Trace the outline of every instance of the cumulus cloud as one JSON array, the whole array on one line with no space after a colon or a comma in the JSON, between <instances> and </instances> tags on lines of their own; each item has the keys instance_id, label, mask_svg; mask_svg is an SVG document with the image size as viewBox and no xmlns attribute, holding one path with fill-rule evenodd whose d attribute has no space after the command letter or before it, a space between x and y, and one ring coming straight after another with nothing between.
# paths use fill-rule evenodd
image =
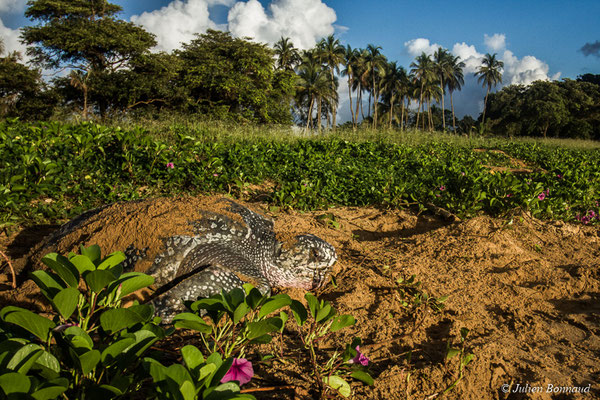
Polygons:
<instances>
[{"instance_id":1,"label":"cumulus cloud","mask_svg":"<svg viewBox=\"0 0 600 400\"><path fill-rule=\"evenodd\" d=\"M225 28L216 24L210 19L209 7L215 5L224 5L229 6L233 4L233 0L189 0L187 1L175 0L168 5L152 12L145 12L140 15L131 16L131 21L142 26L149 31L156 35L157 44L156 49L161 50L170 51L181 47L181 43L189 42L194 38L196 33L203 33L208 29L221 29Z\"/></svg>"},{"instance_id":2,"label":"cumulus cloud","mask_svg":"<svg viewBox=\"0 0 600 400\"><path fill-rule=\"evenodd\" d=\"M503 74L503 83L497 89L510 84L519 84L528 85L537 80L557 80L560 76L560 72L550 75L549 66L544 62L531 55L527 55L521 58L514 55L511 51L506 49L506 39L505 34L495 34L491 36L486 34L483 41L490 52L498 52L505 48L497 57L504 63ZM477 77L474 75L482 64L484 54L478 51L475 46L464 42L453 44L451 52L465 63L464 74L465 82L461 91L454 93L457 116L461 117L467 114L475 115L483 109L483 97L486 91L477 81ZM432 54L441 46L436 43L432 44L427 38L418 38L406 42L405 46L408 53L415 57L423 52L427 54ZM600 53L600 41L598 45Z\"/></svg>"},{"instance_id":3,"label":"cumulus cloud","mask_svg":"<svg viewBox=\"0 0 600 400\"><path fill-rule=\"evenodd\" d=\"M19 13L25 10L25 8L27 0L0 0L0 13Z\"/></svg>"},{"instance_id":4,"label":"cumulus cloud","mask_svg":"<svg viewBox=\"0 0 600 400\"><path fill-rule=\"evenodd\" d=\"M288 37L295 46L301 49L311 48L321 38L333 34L335 30L334 23L337 18L335 11L320 0L274 0L268 7L269 13L258 0L250 0L246 2L237 2L230 10L228 16L228 28L233 35L239 37L251 37L257 41L273 44L282 37Z\"/></svg>"},{"instance_id":5,"label":"cumulus cloud","mask_svg":"<svg viewBox=\"0 0 600 400\"><path fill-rule=\"evenodd\" d=\"M2 39L4 46L5 54L15 51L20 52L23 56L25 60L27 60L26 53L26 46L21 43L19 37L20 33L19 30L15 30L5 26L2 20L0 18L0 38Z\"/></svg>"},{"instance_id":6,"label":"cumulus cloud","mask_svg":"<svg viewBox=\"0 0 600 400\"><path fill-rule=\"evenodd\" d=\"M579 50L586 56L588 56L593 55L597 57L600 57L600 41L597 41L593 43L587 43Z\"/></svg>"},{"instance_id":7,"label":"cumulus cloud","mask_svg":"<svg viewBox=\"0 0 600 400\"><path fill-rule=\"evenodd\" d=\"M436 43L431 44L429 39L423 38L413 39L408 41L404 43L404 45L407 51L411 56L416 57L422 54L423 52L428 55L432 55L436 52L438 48L443 47Z\"/></svg>"},{"instance_id":8,"label":"cumulus cloud","mask_svg":"<svg viewBox=\"0 0 600 400\"><path fill-rule=\"evenodd\" d=\"M333 25L337 18L335 11L320 0L273 0L266 10L258 0L250 0L246 2L231 0L174 0L168 5L158 10L131 17L131 21L141 25L156 35L158 50L170 51L181 47L181 43L189 42L198 33L203 33L208 29L228 30L236 37L249 37L260 42L265 42L272 45L282 37L289 37L293 44L300 49L310 49L320 38L333 34L336 28L343 33L347 28ZM223 5L230 7L226 25L218 25L212 20L210 14L210 7L216 5Z\"/></svg>"},{"instance_id":9,"label":"cumulus cloud","mask_svg":"<svg viewBox=\"0 0 600 400\"><path fill-rule=\"evenodd\" d=\"M506 45L506 39L505 34L499 34L497 33L491 36L484 34L484 42L489 51L497 52L505 49Z\"/></svg>"}]
</instances>

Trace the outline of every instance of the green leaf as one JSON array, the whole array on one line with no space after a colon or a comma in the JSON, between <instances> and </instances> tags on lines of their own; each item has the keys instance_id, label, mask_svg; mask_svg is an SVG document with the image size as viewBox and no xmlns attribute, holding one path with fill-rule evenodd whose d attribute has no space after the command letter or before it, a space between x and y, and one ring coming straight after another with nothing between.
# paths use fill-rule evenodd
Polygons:
<instances>
[{"instance_id":1,"label":"green leaf","mask_svg":"<svg viewBox=\"0 0 600 400\"><path fill-rule=\"evenodd\" d=\"M4 393L4 394L8 395L14 393L27 393L31 386L31 382L27 376L16 372L11 372L0 376L0 387Z\"/></svg>"},{"instance_id":2,"label":"green leaf","mask_svg":"<svg viewBox=\"0 0 600 400\"><path fill-rule=\"evenodd\" d=\"M7 364L7 368L14 371L19 373L26 374L29 370L35 363L38 358L42 355L44 351L40 345L34 344L27 344L19 349L13 356Z\"/></svg>"},{"instance_id":3,"label":"green leaf","mask_svg":"<svg viewBox=\"0 0 600 400\"><path fill-rule=\"evenodd\" d=\"M93 292L98 293L116 279L109 271L103 270L94 270L84 274L84 279L89 287Z\"/></svg>"},{"instance_id":4,"label":"green leaf","mask_svg":"<svg viewBox=\"0 0 600 400\"><path fill-rule=\"evenodd\" d=\"M100 361L101 357L101 353L97 350L91 350L83 354L79 355L79 361L82 373L85 375L89 374L96 366Z\"/></svg>"},{"instance_id":5,"label":"green leaf","mask_svg":"<svg viewBox=\"0 0 600 400\"><path fill-rule=\"evenodd\" d=\"M84 255L76 255L70 258L71 263L77 268L79 274L83 275L85 272L94 271L96 270L96 266L91 259Z\"/></svg>"},{"instance_id":6,"label":"green leaf","mask_svg":"<svg viewBox=\"0 0 600 400\"><path fill-rule=\"evenodd\" d=\"M43 341L47 341L51 331L56 326L53 321L27 310L18 307L8 306L0 310L0 317L5 321L19 326L25 329Z\"/></svg>"},{"instance_id":7,"label":"green leaf","mask_svg":"<svg viewBox=\"0 0 600 400\"><path fill-rule=\"evenodd\" d=\"M280 319L276 317L270 318L260 321L252 322L248 324L248 339L252 340L259 337L271 332L279 330L282 324Z\"/></svg>"},{"instance_id":8,"label":"green leaf","mask_svg":"<svg viewBox=\"0 0 600 400\"><path fill-rule=\"evenodd\" d=\"M195 314L191 313L179 313L173 318L174 326L180 329L189 329L208 334L212 332L212 327L204 322L202 318Z\"/></svg>"},{"instance_id":9,"label":"green leaf","mask_svg":"<svg viewBox=\"0 0 600 400\"><path fill-rule=\"evenodd\" d=\"M64 330L63 335L71 344L75 349L87 349L89 350L93 348L93 342L91 338L88 333L78 326L71 326Z\"/></svg>"},{"instance_id":10,"label":"green leaf","mask_svg":"<svg viewBox=\"0 0 600 400\"><path fill-rule=\"evenodd\" d=\"M205 396L204 400L225 400L237 398L241 398L234 395L237 393L239 393L240 389L238 385L231 381L219 385L215 387L209 394Z\"/></svg>"},{"instance_id":11,"label":"green leaf","mask_svg":"<svg viewBox=\"0 0 600 400\"><path fill-rule=\"evenodd\" d=\"M233 316L233 323L236 324L247 314L250 310L251 309L249 305L245 303L240 303L234 311Z\"/></svg>"},{"instance_id":12,"label":"green leaf","mask_svg":"<svg viewBox=\"0 0 600 400\"><path fill-rule=\"evenodd\" d=\"M283 311L281 311L279 315L279 316L282 321L282 325L280 331L282 334L285 327L285 325L289 317L287 313Z\"/></svg>"},{"instance_id":13,"label":"green leaf","mask_svg":"<svg viewBox=\"0 0 600 400\"><path fill-rule=\"evenodd\" d=\"M126 258L125 254L119 251L117 252L112 253L107 257L98 265L97 269L102 270L104 270L112 268L122 263Z\"/></svg>"},{"instance_id":14,"label":"green leaf","mask_svg":"<svg viewBox=\"0 0 600 400\"><path fill-rule=\"evenodd\" d=\"M101 360L104 366L108 366L116 362L120 355L129 347L135 343L135 338L130 337L126 337L115 342L110 345L103 350L101 356Z\"/></svg>"},{"instance_id":15,"label":"green leaf","mask_svg":"<svg viewBox=\"0 0 600 400\"><path fill-rule=\"evenodd\" d=\"M186 381L193 381L187 369L183 365L179 364L173 364L166 368L166 375L172 379L180 386Z\"/></svg>"},{"instance_id":16,"label":"green leaf","mask_svg":"<svg viewBox=\"0 0 600 400\"><path fill-rule=\"evenodd\" d=\"M44 294L49 300L57 293L61 290L66 287L59 276L53 273L41 270L38 270L31 273L31 278L36 284L44 293Z\"/></svg>"},{"instance_id":17,"label":"green leaf","mask_svg":"<svg viewBox=\"0 0 600 400\"><path fill-rule=\"evenodd\" d=\"M310 293L305 293L305 298L307 301L309 308L312 317L316 319L318 308L319 310L319 302L317 298L313 295Z\"/></svg>"},{"instance_id":18,"label":"green leaf","mask_svg":"<svg viewBox=\"0 0 600 400\"><path fill-rule=\"evenodd\" d=\"M64 319L68 319L72 315L75 310L77 306L80 294L79 290L73 287L69 287L64 289L59 292L52 298L52 302L55 308L60 314Z\"/></svg>"},{"instance_id":19,"label":"green leaf","mask_svg":"<svg viewBox=\"0 0 600 400\"><path fill-rule=\"evenodd\" d=\"M246 291L247 295L245 301L252 309L256 309L262 302L265 299L260 292L260 291L249 284L245 284L244 287Z\"/></svg>"},{"instance_id":20,"label":"green leaf","mask_svg":"<svg viewBox=\"0 0 600 400\"><path fill-rule=\"evenodd\" d=\"M192 345L185 345L181 350L182 356L185 363L189 370L194 370L200 365L205 362L204 357L199 349Z\"/></svg>"},{"instance_id":21,"label":"green leaf","mask_svg":"<svg viewBox=\"0 0 600 400\"><path fill-rule=\"evenodd\" d=\"M217 370L217 366L212 363L208 363L210 364L207 364L201 368L198 374L198 381L202 381L203 380L215 371Z\"/></svg>"},{"instance_id":22,"label":"green leaf","mask_svg":"<svg viewBox=\"0 0 600 400\"><path fill-rule=\"evenodd\" d=\"M260 319L261 318L270 314L273 312L291 304L292 300L287 294L281 294L272 297L269 299L267 301L261 308L258 315Z\"/></svg>"},{"instance_id":23,"label":"green leaf","mask_svg":"<svg viewBox=\"0 0 600 400\"><path fill-rule=\"evenodd\" d=\"M339 330L349 326L354 325L356 321L354 317L350 315L342 315L336 318L335 318L333 322L330 327L331 332L335 332Z\"/></svg>"},{"instance_id":24,"label":"green leaf","mask_svg":"<svg viewBox=\"0 0 600 400\"><path fill-rule=\"evenodd\" d=\"M180 387L179 389L184 399L185 400L192 400L196 399L196 392L194 384L190 381L185 381Z\"/></svg>"},{"instance_id":25,"label":"green leaf","mask_svg":"<svg viewBox=\"0 0 600 400\"><path fill-rule=\"evenodd\" d=\"M460 354L460 350L455 348L450 348L447 350L446 359L450 359Z\"/></svg>"},{"instance_id":26,"label":"green leaf","mask_svg":"<svg viewBox=\"0 0 600 400\"><path fill-rule=\"evenodd\" d=\"M366 384L370 386L374 385L374 381L372 377L367 373L361 370L356 370L351 373L351 377L361 381Z\"/></svg>"},{"instance_id":27,"label":"green leaf","mask_svg":"<svg viewBox=\"0 0 600 400\"><path fill-rule=\"evenodd\" d=\"M344 397L349 397L351 394L351 389L349 384L342 378L336 375L331 376L323 378L323 382L329 386L336 390Z\"/></svg>"},{"instance_id":28,"label":"green leaf","mask_svg":"<svg viewBox=\"0 0 600 400\"><path fill-rule=\"evenodd\" d=\"M335 310L333 310L330 304L326 303L325 303L322 308L318 309L317 314L315 318L316 322L327 321L334 315L335 315Z\"/></svg>"},{"instance_id":29,"label":"green leaf","mask_svg":"<svg viewBox=\"0 0 600 400\"><path fill-rule=\"evenodd\" d=\"M80 247L80 253L85 256L89 258L89 260L96 264L96 262L100 260L101 256L101 250L99 246L95 244L88 247L87 248L82 245Z\"/></svg>"},{"instance_id":30,"label":"green leaf","mask_svg":"<svg viewBox=\"0 0 600 400\"><path fill-rule=\"evenodd\" d=\"M290 308L298 325L301 326L305 323L308 317L308 313L306 309L302 303L296 300L292 300L292 303L290 304Z\"/></svg>"},{"instance_id":31,"label":"green leaf","mask_svg":"<svg viewBox=\"0 0 600 400\"><path fill-rule=\"evenodd\" d=\"M43 351L42 355L37 359L35 364L33 368L41 370L40 375L49 380L57 378L60 371L60 365L58 359L53 355L47 351Z\"/></svg>"},{"instance_id":32,"label":"green leaf","mask_svg":"<svg viewBox=\"0 0 600 400\"><path fill-rule=\"evenodd\" d=\"M37 390L30 395L36 400L51 400L55 399L67 390L66 386L51 385L53 386L47 386Z\"/></svg>"},{"instance_id":33,"label":"green leaf","mask_svg":"<svg viewBox=\"0 0 600 400\"><path fill-rule=\"evenodd\" d=\"M100 323L102 327L106 332L111 333L116 332L125 328L129 328L138 323L144 322L144 319L140 315L135 312L125 308L120 308L118 309L110 309L102 313L100 317Z\"/></svg>"},{"instance_id":34,"label":"green leaf","mask_svg":"<svg viewBox=\"0 0 600 400\"><path fill-rule=\"evenodd\" d=\"M119 299L124 297L138 290L149 286L154 283L154 277L138 272L130 272L121 275L118 280L111 284L111 291L119 285L121 285L121 291L119 297Z\"/></svg>"},{"instance_id":35,"label":"green leaf","mask_svg":"<svg viewBox=\"0 0 600 400\"><path fill-rule=\"evenodd\" d=\"M77 269L66 257L59 255L55 253L51 253L43 257L41 261L54 271L68 286L72 287L77 288L79 283L79 273Z\"/></svg>"}]
</instances>

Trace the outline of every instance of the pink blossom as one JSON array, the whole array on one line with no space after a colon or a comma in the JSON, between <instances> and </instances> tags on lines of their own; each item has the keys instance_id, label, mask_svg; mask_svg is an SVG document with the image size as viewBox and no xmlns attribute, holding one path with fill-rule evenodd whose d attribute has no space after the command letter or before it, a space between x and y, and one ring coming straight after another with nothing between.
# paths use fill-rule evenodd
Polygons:
<instances>
[{"instance_id":1,"label":"pink blossom","mask_svg":"<svg viewBox=\"0 0 600 400\"><path fill-rule=\"evenodd\" d=\"M558 179L562 179L562 175L560 174L558 174L556 175Z\"/></svg>"},{"instance_id":2,"label":"pink blossom","mask_svg":"<svg viewBox=\"0 0 600 400\"><path fill-rule=\"evenodd\" d=\"M174 167L174 163L170 162L169 161L166 165L167 168L169 168L173 169Z\"/></svg>"},{"instance_id":3,"label":"pink blossom","mask_svg":"<svg viewBox=\"0 0 600 400\"><path fill-rule=\"evenodd\" d=\"M252 363L246 359L242 358L240 359L234 358L232 365L229 370L221 380L221 384L230 381L238 381L240 385L244 385L250 381L254 374Z\"/></svg>"},{"instance_id":4,"label":"pink blossom","mask_svg":"<svg viewBox=\"0 0 600 400\"><path fill-rule=\"evenodd\" d=\"M508 198L512 197L513 195L510 193L509 193L505 196Z\"/></svg>"},{"instance_id":5,"label":"pink blossom","mask_svg":"<svg viewBox=\"0 0 600 400\"><path fill-rule=\"evenodd\" d=\"M443 185L439 188L441 192L442 191L445 191L446 189L447 188Z\"/></svg>"},{"instance_id":6,"label":"pink blossom","mask_svg":"<svg viewBox=\"0 0 600 400\"><path fill-rule=\"evenodd\" d=\"M367 366L369 362L369 360L364 354L360 352L360 347L358 344L356 347L357 354L353 359L349 360L349 363L362 364L360 365Z\"/></svg>"},{"instance_id":7,"label":"pink blossom","mask_svg":"<svg viewBox=\"0 0 600 400\"><path fill-rule=\"evenodd\" d=\"M218 177L220 175L216 173L213 174L214 177Z\"/></svg>"},{"instance_id":8,"label":"pink blossom","mask_svg":"<svg viewBox=\"0 0 600 400\"><path fill-rule=\"evenodd\" d=\"M541 193L537 196L540 201L544 200L546 196L545 192L543 192Z\"/></svg>"}]
</instances>

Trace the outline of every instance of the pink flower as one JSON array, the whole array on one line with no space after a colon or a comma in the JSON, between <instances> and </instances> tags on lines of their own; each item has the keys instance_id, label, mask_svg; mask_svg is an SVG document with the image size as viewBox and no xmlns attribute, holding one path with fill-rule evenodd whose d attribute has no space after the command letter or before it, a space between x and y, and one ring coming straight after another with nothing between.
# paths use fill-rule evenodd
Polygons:
<instances>
[{"instance_id":1,"label":"pink flower","mask_svg":"<svg viewBox=\"0 0 600 400\"><path fill-rule=\"evenodd\" d=\"M173 169L174 167L174 163L170 162L166 164L166 167L169 168Z\"/></svg>"},{"instance_id":2,"label":"pink flower","mask_svg":"<svg viewBox=\"0 0 600 400\"><path fill-rule=\"evenodd\" d=\"M562 175L560 174L558 174L556 175L558 179L562 179Z\"/></svg>"},{"instance_id":3,"label":"pink flower","mask_svg":"<svg viewBox=\"0 0 600 400\"><path fill-rule=\"evenodd\" d=\"M246 359L240 358L242 359L234 358L232 365L229 370L221 380L221 384L230 381L238 381L240 385L244 385L250 381L254 374L252 363Z\"/></svg>"},{"instance_id":4,"label":"pink flower","mask_svg":"<svg viewBox=\"0 0 600 400\"><path fill-rule=\"evenodd\" d=\"M544 200L546 196L545 192L543 192L541 193L537 196L540 201Z\"/></svg>"},{"instance_id":5,"label":"pink flower","mask_svg":"<svg viewBox=\"0 0 600 400\"><path fill-rule=\"evenodd\" d=\"M509 193L505 196L508 198L512 197L513 195L510 193Z\"/></svg>"},{"instance_id":6,"label":"pink flower","mask_svg":"<svg viewBox=\"0 0 600 400\"><path fill-rule=\"evenodd\" d=\"M446 189L447 188L443 185L439 188L441 192L442 191L445 191Z\"/></svg>"},{"instance_id":7,"label":"pink flower","mask_svg":"<svg viewBox=\"0 0 600 400\"><path fill-rule=\"evenodd\" d=\"M360 347L358 344L356 347L357 354L353 359L349 360L349 363L360 364L364 366L368 366L369 360L365 355L360 352Z\"/></svg>"},{"instance_id":8,"label":"pink flower","mask_svg":"<svg viewBox=\"0 0 600 400\"><path fill-rule=\"evenodd\" d=\"M213 174L214 177L218 177L220 175L216 173Z\"/></svg>"},{"instance_id":9,"label":"pink flower","mask_svg":"<svg viewBox=\"0 0 600 400\"><path fill-rule=\"evenodd\" d=\"M465 176L465 172L461 172L461 175L464 176Z\"/></svg>"}]
</instances>

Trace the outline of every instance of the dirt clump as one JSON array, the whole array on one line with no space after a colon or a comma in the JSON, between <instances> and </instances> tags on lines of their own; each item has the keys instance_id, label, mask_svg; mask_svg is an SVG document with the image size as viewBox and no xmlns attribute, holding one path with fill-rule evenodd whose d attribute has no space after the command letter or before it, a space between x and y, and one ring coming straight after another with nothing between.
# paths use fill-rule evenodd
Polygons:
<instances>
[{"instance_id":1,"label":"dirt clump","mask_svg":"<svg viewBox=\"0 0 600 400\"><path fill-rule=\"evenodd\" d=\"M542 222L522 212L495 219L485 215L458 222L449 222L437 216L390 209L341 207L316 212L279 211L272 213L266 205L240 203L273 218L279 237L290 238L297 234L312 233L331 243L338 252L339 259L332 270L337 286L329 284L319 290L319 296L331 302L342 313L352 314L359 322L322 345L325 349L343 345L356 336L363 338L361 349L370 359L370 368L375 378L375 387L352 385L356 398L375 399L528 399L600 398L600 239L598 228L559 222ZM223 210L214 197L159 199L113 205L103 209L86 227L63 236L53 244L46 238L27 257L19 244L21 234L0 238L0 247L22 268L49 248L62 253L76 250L79 245L99 244L105 253L123 249L131 244L148 248L149 257L160 252L160 238L177 233L185 233L199 208L219 211ZM308 373L292 363L282 364L275 362L271 367L257 366L258 386L295 385L296 391L253 393L259 398L311 398L315 391L305 379ZM33 290L26 283L16 291L2 285L0 300L32 305ZM443 394L459 376L458 358L445 359L448 345L473 354L475 359L463 370L464 376L451 390ZM293 358L300 345L291 326L284 350ZM587 394L547 392L548 386L590 388ZM300 300L305 292L297 289L280 289ZM460 339L460 328L467 328L470 332L463 344ZM518 392L527 385L531 388L542 387L541 392ZM448 296L443 309L438 311L441 296Z\"/></svg>"}]
</instances>

